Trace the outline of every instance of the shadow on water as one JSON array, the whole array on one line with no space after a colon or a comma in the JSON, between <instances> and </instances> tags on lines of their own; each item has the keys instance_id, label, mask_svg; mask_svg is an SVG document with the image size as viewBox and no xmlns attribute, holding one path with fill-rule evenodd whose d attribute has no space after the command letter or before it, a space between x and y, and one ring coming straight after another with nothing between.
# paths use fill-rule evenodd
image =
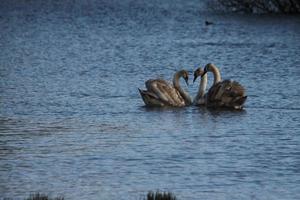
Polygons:
<instances>
[{"instance_id":1,"label":"shadow on water","mask_svg":"<svg viewBox=\"0 0 300 200\"><path fill-rule=\"evenodd\" d=\"M239 110L231 109L220 108L216 109L210 108L206 108L211 114L213 116L221 116L223 115L227 116L225 115L239 116L247 114L247 111L244 109Z\"/></svg>"},{"instance_id":2,"label":"shadow on water","mask_svg":"<svg viewBox=\"0 0 300 200\"><path fill-rule=\"evenodd\" d=\"M214 116L229 115L227 114L233 115L231 114L238 115L243 115L247 113L246 108L242 109L236 110L238 109L220 108L211 108L195 106L177 107L153 107L145 106L146 105L139 107L140 112L141 111L154 112L167 112L165 111L178 112L195 110L199 113L208 113Z\"/></svg>"},{"instance_id":3,"label":"shadow on water","mask_svg":"<svg viewBox=\"0 0 300 200\"><path fill-rule=\"evenodd\" d=\"M146 105L140 107L141 112L142 111L153 112L162 112L169 111L176 112L180 112L187 109L189 107L173 107L169 106L163 107L157 107L145 106Z\"/></svg>"},{"instance_id":4,"label":"shadow on water","mask_svg":"<svg viewBox=\"0 0 300 200\"><path fill-rule=\"evenodd\" d=\"M247 114L246 108L238 110L234 109L222 108L211 108L195 106L194 109L196 112L201 113L206 113L214 117L218 117L235 116L241 116Z\"/></svg>"}]
</instances>

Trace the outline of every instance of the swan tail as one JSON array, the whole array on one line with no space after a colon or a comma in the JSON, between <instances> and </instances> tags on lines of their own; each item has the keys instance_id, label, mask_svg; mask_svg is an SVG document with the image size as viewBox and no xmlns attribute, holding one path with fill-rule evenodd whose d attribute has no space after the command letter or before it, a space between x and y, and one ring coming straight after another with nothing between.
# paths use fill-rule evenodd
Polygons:
<instances>
[{"instance_id":1,"label":"swan tail","mask_svg":"<svg viewBox=\"0 0 300 200\"><path fill-rule=\"evenodd\" d=\"M246 102L247 98L247 96L244 96L239 98L234 102L237 104L242 105Z\"/></svg>"},{"instance_id":2,"label":"swan tail","mask_svg":"<svg viewBox=\"0 0 300 200\"><path fill-rule=\"evenodd\" d=\"M145 84L148 91L149 92L150 92L154 95L156 99L165 105L174 106L176 106L176 98L179 98L175 95L177 94L175 89L165 81L160 79L151 79L147 81L146 82Z\"/></svg>"},{"instance_id":3,"label":"swan tail","mask_svg":"<svg viewBox=\"0 0 300 200\"><path fill-rule=\"evenodd\" d=\"M244 96L240 97L236 97L230 105L230 107L234 108L235 109L242 109L245 102L246 102L247 96Z\"/></svg>"},{"instance_id":4,"label":"swan tail","mask_svg":"<svg viewBox=\"0 0 300 200\"><path fill-rule=\"evenodd\" d=\"M145 90L142 90L138 88L138 89L143 100L146 106L156 106L161 107L165 105L160 101L159 100L157 96L153 93Z\"/></svg>"}]
</instances>

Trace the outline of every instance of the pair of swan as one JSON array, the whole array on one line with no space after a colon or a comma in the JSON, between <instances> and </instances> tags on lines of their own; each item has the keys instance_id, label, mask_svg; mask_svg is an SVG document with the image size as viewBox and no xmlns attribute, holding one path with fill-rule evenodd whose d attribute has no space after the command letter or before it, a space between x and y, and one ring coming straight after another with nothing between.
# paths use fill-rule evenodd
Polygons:
<instances>
[{"instance_id":1,"label":"pair of swan","mask_svg":"<svg viewBox=\"0 0 300 200\"><path fill-rule=\"evenodd\" d=\"M188 72L185 70L183 70L176 72L173 78L173 85L171 85L165 81L160 79L150 80L146 81L146 86L147 90L139 90L141 95L144 102L147 106L174 106L178 107L187 106L192 104L200 106L204 105L204 106L217 108L221 107L237 109L241 109L247 98L244 87L235 81L230 80L226 80L222 81L220 73L218 68L210 63L205 66L205 69L199 68L194 72L194 82L201 75L201 79L199 89L197 94L193 101L187 92L180 87L179 83L179 79L183 77L188 85ZM205 90L207 86L207 72L212 72L214 76L214 82L211 88L205 94Z\"/></svg>"}]
</instances>

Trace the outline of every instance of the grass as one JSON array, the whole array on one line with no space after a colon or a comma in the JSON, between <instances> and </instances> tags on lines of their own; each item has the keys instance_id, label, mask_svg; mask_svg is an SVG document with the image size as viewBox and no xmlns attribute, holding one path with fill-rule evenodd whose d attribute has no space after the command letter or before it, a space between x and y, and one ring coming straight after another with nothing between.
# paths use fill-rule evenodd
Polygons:
<instances>
[{"instance_id":1,"label":"grass","mask_svg":"<svg viewBox=\"0 0 300 200\"><path fill-rule=\"evenodd\" d=\"M143 199L146 200L175 200L177 199L174 194L173 194L170 192L161 192L159 191L155 192L149 191L147 194L146 198ZM52 198L47 195L40 193L35 193L37 194L32 194L28 197L23 200L64 200L64 197L58 197ZM3 199L6 200L12 200L14 199L8 198Z\"/></svg>"},{"instance_id":2,"label":"grass","mask_svg":"<svg viewBox=\"0 0 300 200\"><path fill-rule=\"evenodd\" d=\"M24 199L26 200L64 200L64 198L62 197L51 198L44 194L37 193L35 194L30 195L28 198Z\"/></svg>"},{"instance_id":3,"label":"grass","mask_svg":"<svg viewBox=\"0 0 300 200\"><path fill-rule=\"evenodd\" d=\"M176 199L175 195L169 192L160 192L158 191L154 193L155 192L150 191L149 193L148 191L147 198L146 200L176 200Z\"/></svg>"}]
</instances>

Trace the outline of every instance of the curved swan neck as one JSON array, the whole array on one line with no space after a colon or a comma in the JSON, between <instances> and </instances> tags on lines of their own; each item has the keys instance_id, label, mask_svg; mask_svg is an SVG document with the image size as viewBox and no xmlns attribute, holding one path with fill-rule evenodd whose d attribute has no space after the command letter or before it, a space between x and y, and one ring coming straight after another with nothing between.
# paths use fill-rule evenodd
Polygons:
<instances>
[{"instance_id":1,"label":"curved swan neck","mask_svg":"<svg viewBox=\"0 0 300 200\"><path fill-rule=\"evenodd\" d=\"M214 84L215 84L221 81L221 77L219 69L214 65L212 64L210 64L210 69L209 67L210 70L208 71L211 71L213 73L214 77Z\"/></svg>"},{"instance_id":2,"label":"curved swan neck","mask_svg":"<svg viewBox=\"0 0 300 200\"><path fill-rule=\"evenodd\" d=\"M183 72L181 71L177 72L176 72L173 78L173 82L174 88L176 88L184 99L187 105L191 104L192 102L191 98L187 92L183 89L181 87L179 83L179 79L183 76Z\"/></svg>"},{"instance_id":3,"label":"curved swan neck","mask_svg":"<svg viewBox=\"0 0 300 200\"><path fill-rule=\"evenodd\" d=\"M205 74L205 75L201 77L201 79L199 87L198 92L194 100L194 104L197 104L199 100L204 98L205 92L205 90L207 86L207 74Z\"/></svg>"},{"instance_id":4,"label":"curved swan neck","mask_svg":"<svg viewBox=\"0 0 300 200\"><path fill-rule=\"evenodd\" d=\"M173 80L173 84L176 89L181 88L179 82L179 80L182 75L180 71L178 73L177 71L174 75Z\"/></svg>"},{"instance_id":5,"label":"curved swan neck","mask_svg":"<svg viewBox=\"0 0 300 200\"><path fill-rule=\"evenodd\" d=\"M199 85L198 95L196 96L203 97L204 97L205 91L207 84L207 74L206 74L202 77L201 76L200 87Z\"/></svg>"}]
</instances>

